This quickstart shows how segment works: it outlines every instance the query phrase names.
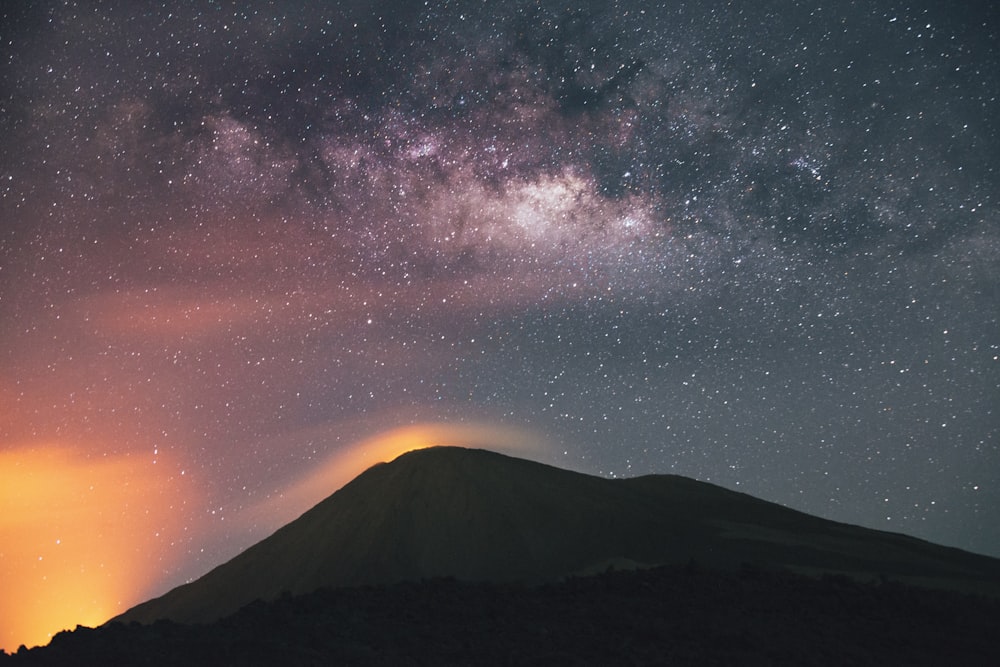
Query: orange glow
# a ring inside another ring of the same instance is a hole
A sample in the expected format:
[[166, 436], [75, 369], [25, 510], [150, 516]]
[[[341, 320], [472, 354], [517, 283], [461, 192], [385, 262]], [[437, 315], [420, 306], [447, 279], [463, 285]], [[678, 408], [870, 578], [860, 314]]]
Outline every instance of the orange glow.
[[532, 457], [542, 456], [546, 450], [546, 441], [537, 434], [524, 429], [481, 423], [421, 423], [397, 428], [360, 441], [345, 450], [331, 456], [317, 468], [290, 485], [279, 496], [247, 509], [240, 518], [246, 525], [256, 527], [267, 526], [276, 528], [294, 519], [375, 464], [390, 461], [406, 452], [434, 446], [457, 446], [488, 449]]
[[162, 459], [156, 466], [124, 456], [86, 460], [65, 447], [49, 446], [0, 452], [0, 648], [12, 653], [21, 643], [30, 646], [46, 644], [54, 633], [80, 625], [96, 626], [140, 600], [150, 583], [167, 567], [168, 549], [163, 546], [178, 535], [183, 518], [170, 503], [181, 490], [179, 479], [159, 476], [171, 470]]

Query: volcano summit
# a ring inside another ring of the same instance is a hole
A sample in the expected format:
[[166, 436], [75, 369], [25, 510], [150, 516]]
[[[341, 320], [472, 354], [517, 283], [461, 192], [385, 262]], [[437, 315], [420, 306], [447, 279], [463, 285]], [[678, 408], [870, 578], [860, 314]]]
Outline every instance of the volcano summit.
[[727, 570], [748, 566], [811, 573], [837, 573], [863, 580], [878, 578], [958, 590], [1000, 593], [1000, 564], [997, 560], [905, 536], [833, 522], [706, 483], [671, 475], [652, 475], [629, 479], [604, 479], [487, 451], [452, 447], [437, 447], [406, 453], [390, 463], [376, 465], [276, 533], [197, 580], [131, 609], [114, 620], [148, 623], [164, 618], [183, 623], [215, 621], [256, 600], [273, 600], [286, 592], [296, 595], [331, 587], [374, 585], [448, 577], [466, 581], [540, 583], [609, 569], [692, 563]]

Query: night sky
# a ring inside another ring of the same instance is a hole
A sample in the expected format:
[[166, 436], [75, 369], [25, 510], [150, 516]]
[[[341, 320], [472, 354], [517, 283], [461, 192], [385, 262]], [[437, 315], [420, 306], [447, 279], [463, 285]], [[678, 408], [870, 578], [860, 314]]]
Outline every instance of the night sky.
[[0, 16], [0, 648], [42, 642], [60, 628], [95, 624], [220, 564], [330, 493], [365, 465], [414, 445], [467, 444], [501, 449], [604, 477], [677, 472], [819, 515], [1000, 557], [1000, 13], [991, 2], [487, 2], [340, 3], [222, 2], [3, 2]]

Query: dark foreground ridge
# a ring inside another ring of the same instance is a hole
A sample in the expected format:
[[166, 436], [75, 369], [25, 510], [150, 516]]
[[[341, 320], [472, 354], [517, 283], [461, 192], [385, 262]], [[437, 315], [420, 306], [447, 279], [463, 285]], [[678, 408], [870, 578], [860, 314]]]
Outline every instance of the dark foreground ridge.
[[382, 586], [323, 590], [300, 596], [282, 596], [271, 602], [254, 602], [230, 617], [205, 625], [184, 625], [162, 620], [151, 625], [113, 623], [99, 628], [59, 633], [48, 646], [0, 657], [0, 666], [13, 665], [588, 665], [890, 665], [995, 665], [1000, 657], [1000, 600], [889, 583], [864, 583], [838, 575], [815, 577], [748, 567], [738, 571], [706, 570], [693, 563], [638, 571], [616, 571], [537, 586], [438, 580]]

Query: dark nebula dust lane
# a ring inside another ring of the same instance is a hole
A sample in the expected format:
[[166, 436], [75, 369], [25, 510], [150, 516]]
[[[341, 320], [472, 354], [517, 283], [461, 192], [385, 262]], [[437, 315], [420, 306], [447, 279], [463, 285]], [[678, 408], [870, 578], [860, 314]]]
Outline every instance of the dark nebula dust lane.
[[541, 2], [404, 2], [391, 10], [376, 3], [3, 3], [0, 19], [0, 542], [19, 545], [0, 553], [0, 589], [18, 591], [19, 601], [0, 600], [0, 616], [25, 619], [0, 644], [39, 643], [60, 627], [96, 623], [226, 560], [332, 491], [351, 470], [411, 447], [463, 443], [523, 451], [556, 465], [614, 477], [667, 471], [713, 482], [822, 516], [1000, 556], [1000, 169], [1000, 14], [989, 2], [948, 5], [870, 0], [827, 6], [788, 0], [752, 4], [608, 2], [567, 5]]

